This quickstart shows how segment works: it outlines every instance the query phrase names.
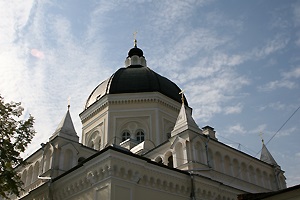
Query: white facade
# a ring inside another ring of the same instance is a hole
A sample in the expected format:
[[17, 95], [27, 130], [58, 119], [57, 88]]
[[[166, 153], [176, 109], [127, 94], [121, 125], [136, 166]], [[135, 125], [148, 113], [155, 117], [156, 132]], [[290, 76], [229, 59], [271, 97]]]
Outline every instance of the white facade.
[[[89, 97], [84, 111], [80, 115], [82, 122], [82, 145], [79, 141], [68, 110], [66, 115], [48, 142], [27, 159], [30, 164], [24, 168], [17, 168], [23, 180], [25, 191], [21, 193], [21, 199], [124, 199], [132, 200], [137, 199], [236, 199], [237, 195], [248, 192], [254, 193], [275, 191], [286, 188], [284, 173], [264, 145], [261, 160], [255, 158], [219, 142], [215, 135], [214, 129], [208, 126], [200, 129], [192, 117], [192, 109], [188, 107], [183, 98], [183, 103], [179, 102], [162, 89], [158, 91], [140, 91], [117, 93], [109, 92], [114, 76], [97, 87]], [[135, 46], [130, 52], [125, 63], [127, 68], [142, 68], [153, 74], [147, 67], [142, 51]], [[158, 81], [169, 81], [158, 76]], [[159, 87], [164, 87], [161, 82]], [[133, 69], [135, 73], [139, 70]]]

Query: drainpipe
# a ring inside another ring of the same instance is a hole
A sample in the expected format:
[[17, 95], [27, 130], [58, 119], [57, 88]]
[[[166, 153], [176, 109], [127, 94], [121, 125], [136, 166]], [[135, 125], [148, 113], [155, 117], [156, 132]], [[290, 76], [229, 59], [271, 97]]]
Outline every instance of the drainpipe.
[[[42, 151], [43, 151], [42, 158], [42, 164], [41, 169], [42, 167], [41, 171], [42, 169], [41, 174], [43, 174], [44, 170], [43, 171], [44, 167], [44, 160], [45, 148], [44, 150], [45, 144], [43, 143], [41, 143]], [[38, 177], [39, 177], [39, 176], [38, 175]]]
[[[49, 180], [48, 185], [48, 196], [50, 200], [53, 200], [52, 192], [51, 191], [51, 187], [52, 179], [51, 177], [52, 173], [52, 169], [53, 163], [52, 161], [50, 168], [51, 172], [50, 177], [43, 177], [38, 175], [38, 179], [45, 180]], [[41, 144], [43, 152], [42, 161], [42, 170], [41, 174], [43, 174], [44, 170], [43, 171], [44, 167], [44, 160], [45, 148], [44, 150], [45, 144], [43, 143]], [[52, 146], [53, 146], [50, 142], [49, 144]], [[54, 151], [53, 149], [53, 153], [54, 155]]]
[[196, 200], [195, 193], [194, 177], [194, 176], [193, 172], [196, 171], [208, 171], [212, 169], [193, 169], [189, 170], [183, 170], [186, 171], [189, 173], [191, 180], [191, 188], [190, 199], [192, 200]]
[[278, 190], [282, 189], [281, 188], [280, 186], [279, 175], [280, 171], [277, 166], [273, 166], [274, 170], [275, 178], [277, 189]]
[[211, 168], [209, 160], [208, 149], [208, 142], [209, 144], [210, 137], [211, 136], [207, 135], [207, 141], [205, 143], [206, 156], [207, 160], [207, 164], [209, 168]]
[[191, 188], [190, 199], [192, 200], [196, 200], [195, 194], [194, 181], [194, 176], [192, 172], [189, 172], [191, 180]]
[[52, 179], [50, 179], [48, 183], [48, 193], [49, 191], [48, 195], [49, 199], [52, 200], [53, 200], [53, 197], [51, 187]]

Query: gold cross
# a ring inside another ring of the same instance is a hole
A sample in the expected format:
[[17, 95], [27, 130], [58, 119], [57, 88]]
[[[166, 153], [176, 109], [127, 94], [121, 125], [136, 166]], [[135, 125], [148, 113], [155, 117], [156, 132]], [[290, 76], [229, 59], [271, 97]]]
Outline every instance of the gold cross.
[[71, 97], [69, 95], [68, 100], [68, 110], [70, 107], [70, 101]]
[[263, 144], [264, 144], [264, 140], [262, 136], [263, 136], [264, 133], [260, 132], [259, 136], [260, 136]]
[[137, 43], [136, 36], [138, 32], [136, 30], [133, 34], [134, 40], [134, 47], [137, 47]]
[[181, 98], [183, 105], [184, 103], [184, 90], [182, 90], [178, 93], [181, 94]]

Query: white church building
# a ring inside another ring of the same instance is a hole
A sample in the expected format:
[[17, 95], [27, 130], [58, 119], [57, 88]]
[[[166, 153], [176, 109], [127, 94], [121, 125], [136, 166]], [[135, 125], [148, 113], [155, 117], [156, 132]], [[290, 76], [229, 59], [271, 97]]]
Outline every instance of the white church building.
[[213, 127], [207, 126], [200, 128], [195, 122], [192, 116], [192, 110], [180, 88], [173, 82], [148, 68], [142, 49], [138, 48], [135, 40], [135, 45], [128, 53], [124, 67], [119, 69], [95, 88], [87, 99], [84, 110], [79, 114], [82, 122], [82, 141], [80, 142], [72, 121], [69, 108], [58, 127], [43, 146], [25, 160], [31, 164], [15, 169], [19, 172], [24, 184], [24, 190], [19, 197], [11, 197], [12, 199], [49, 200], [121, 200], [164, 200], [168, 199], [177, 200], [216, 200], [236, 200], [238, 194], [271, 192], [286, 188], [284, 172], [274, 159], [263, 143], [260, 160], [218, 141]]

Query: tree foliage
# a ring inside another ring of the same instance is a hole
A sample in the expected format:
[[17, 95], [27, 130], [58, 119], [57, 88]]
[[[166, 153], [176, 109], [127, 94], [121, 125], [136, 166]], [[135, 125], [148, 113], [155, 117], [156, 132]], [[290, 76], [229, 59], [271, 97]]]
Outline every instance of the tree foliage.
[[23, 183], [20, 177], [14, 168], [17, 166], [25, 166], [26, 162], [21, 158], [20, 153], [24, 152], [26, 148], [30, 143], [32, 139], [35, 134], [35, 131], [33, 127], [34, 119], [31, 115], [25, 120], [20, 119], [24, 110], [20, 103], [13, 102], [5, 103], [3, 98], [0, 94], [0, 197], [9, 198], [8, 196], [13, 194], [19, 196]]

